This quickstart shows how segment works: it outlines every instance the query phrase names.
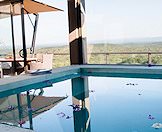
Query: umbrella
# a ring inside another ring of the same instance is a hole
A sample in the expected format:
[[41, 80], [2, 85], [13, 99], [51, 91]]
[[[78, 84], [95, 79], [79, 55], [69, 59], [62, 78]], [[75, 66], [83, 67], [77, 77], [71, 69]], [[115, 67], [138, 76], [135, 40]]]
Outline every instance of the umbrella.
[[0, 0], [0, 19], [6, 18], [7, 17], [11, 17], [11, 24], [12, 36], [13, 54], [14, 64], [13, 62], [14, 72], [16, 69], [16, 61], [15, 48], [14, 35], [13, 20], [13, 16], [21, 15], [22, 30], [22, 34], [23, 50], [24, 63], [24, 67], [26, 67], [27, 63], [27, 54], [26, 47], [25, 32], [24, 15], [25, 14], [34, 14], [36, 16], [35, 20], [35, 24], [33, 26], [34, 30], [33, 31], [33, 36], [32, 45], [30, 49], [31, 49], [31, 53], [34, 54], [34, 50], [35, 44], [36, 33], [38, 18], [38, 13], [44, 12], [57, 11], [62, 11], [61, 9], [47, 5], [43, 3], [33, 0]]
[[23, 0], [25, 1], [19, 0], [4, 0], [0, 1], [0, 19], [7, 17], [10, 17], [11, 11], [10, 12], [11, 8], [11, 4], [13, 7], [13, 14], [14, 16], [19, 15], [21, 15], [21, 9], [23, 5], [24, 11], [25, 9], [24, 14], [37, 14], [41, 12], [59, 11], [64, 11], [58, 8], [54, 7], [53, 7], [49, 5], [47, 5], [43, 3], [33, 0]]

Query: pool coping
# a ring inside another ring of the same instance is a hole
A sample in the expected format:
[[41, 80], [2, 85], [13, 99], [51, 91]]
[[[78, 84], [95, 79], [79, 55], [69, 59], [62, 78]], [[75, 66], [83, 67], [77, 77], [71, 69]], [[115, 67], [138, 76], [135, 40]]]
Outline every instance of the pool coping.
[[89, 76], [104, 77], [113, 77], [132, 78], [136, 78], [155, 79], [162, 79], [162, 66], [155, 66], [147, 67], [149, 66], [123, 65], [94, 65], [89, 64], [85, 65], [74, 65], [58, 68], [53, 69], [51, 73], [44, 74], [40, 75], [36, 75], [28, 74], [16, 76], [0, 79], [0, 98], [26, 91], [28, 91], [32, 89], [38, 89], [52, 86], [53, 83], [61, 82], [62, 81], [79, 77]]

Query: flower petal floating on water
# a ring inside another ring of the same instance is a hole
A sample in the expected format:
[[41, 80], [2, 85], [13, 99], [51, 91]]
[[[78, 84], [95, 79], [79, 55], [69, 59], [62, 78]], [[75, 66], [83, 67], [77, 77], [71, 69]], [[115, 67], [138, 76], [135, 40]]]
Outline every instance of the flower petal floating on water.
[[66, 119], [68, 119], [72, 118], [72, 116], [66, 116]]
[[150, 127], [156, 128], [154, 129], [158, 129], [162, 128], [162, 123], [155, 123]]
[[8, 110], [14, 110], [14, 108], [11, 104], [9, 107], [8, 105]]
[[134, 86], [139, 84], [130, 83], [125, 84], [127, 85], [131, 85]]
[[73, 110], [73, 111], [77, 112], [81, 110], [81, 108], [77, 108]]
[[61, 117], [59, 118], [64, 118], [64, 116], [67, 120], [68, 119], [72, 118], [72, 116], [69, 116], [62, 112], [56, 114], [59, 116]]
[[77, 112], [81, 110], [80, 106], [82, 105], [78, 105], [72, 104], [74, 105], [67, 105], [73, 107], [73, 111]]
[[151, 115], [148, 115], [148, 119], [152, 120], [156, 118]]
[[94, 93], [96, 91], [94, 90], [89, 90], [89, 93]]
[[61, 116], [59, 117], [61, 118], [65, 117], [65, 113], [61, 112], [56, 114]]

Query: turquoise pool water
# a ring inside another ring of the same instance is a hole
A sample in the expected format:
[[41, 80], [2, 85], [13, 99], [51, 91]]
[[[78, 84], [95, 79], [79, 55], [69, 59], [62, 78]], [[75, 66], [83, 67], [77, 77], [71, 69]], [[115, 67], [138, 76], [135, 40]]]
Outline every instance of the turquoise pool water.
[[[76, 131], [80, 132], [84, 131], [91, 132], [153, 132], [162, 131], [162, 128], [156, 129], [151, 126], [155, 123], [162, 123], [162, 81], [160, 80], [131, 79], [115, 78], [109, 78], [99, 77], [101, 78], [93, 77], [88, 78], [89, 87], [89, 91], [86, 97], [84, 104], [85, 107], [77, 107], [73, 108], [72, 104], [77, 103], [76, 99], [77, 95], [74, 95], [74, 93], [80, 94], [80, 92], [74, 92], [72, 97], [72, 87], [71, 80], [66, 81], [54, 84], [52, 88], [48, 88], [44, 89], [43, 96], [58, 97], [67, 97], [59, 101], [56, 105], [49, 108], [49, 110], [45, 110], [36, 115], [33, 119], [33, 129], [37, 132], [72, 132]], [[26, 118], [26, 121], [23, 125], [23, 127], [29, 127], [29, 122]], [[80, 88], [75, 87], [76, 90]], [[3, 118], [0, 118], [1, 122]], [[89, 93], [89, 98], [87, 97]]]

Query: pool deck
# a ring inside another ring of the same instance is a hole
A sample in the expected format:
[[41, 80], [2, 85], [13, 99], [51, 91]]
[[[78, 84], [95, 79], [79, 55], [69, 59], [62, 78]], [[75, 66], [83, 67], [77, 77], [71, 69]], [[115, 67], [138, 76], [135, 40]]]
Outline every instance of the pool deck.
[[35, 132], [32, 130], [26, 129], [14, 126], [7, 125], [3, 124], [0, 124], [0, 132]]
[[14, 94], [17, 94], [21, 92], [28, 91], [32, 89], [36, 89], [53, 86], [51, 85], [55, 83], [69, 79], [72, 79], [78, 77], [90, 76], [103, 77], [113, 77], [132, 78], [136, 78], [155, 79], [162, 79], [162, 66], [150, 66], [152, 67], [144, 66], [116, 65], [72, 65], [74, 66], [70, 66], [59, 68], [53, 69], [51, 73], [39, 75], [26, 74], [24, 75], [15, 76], [13, 77], [0, 79], [0, 98]]

